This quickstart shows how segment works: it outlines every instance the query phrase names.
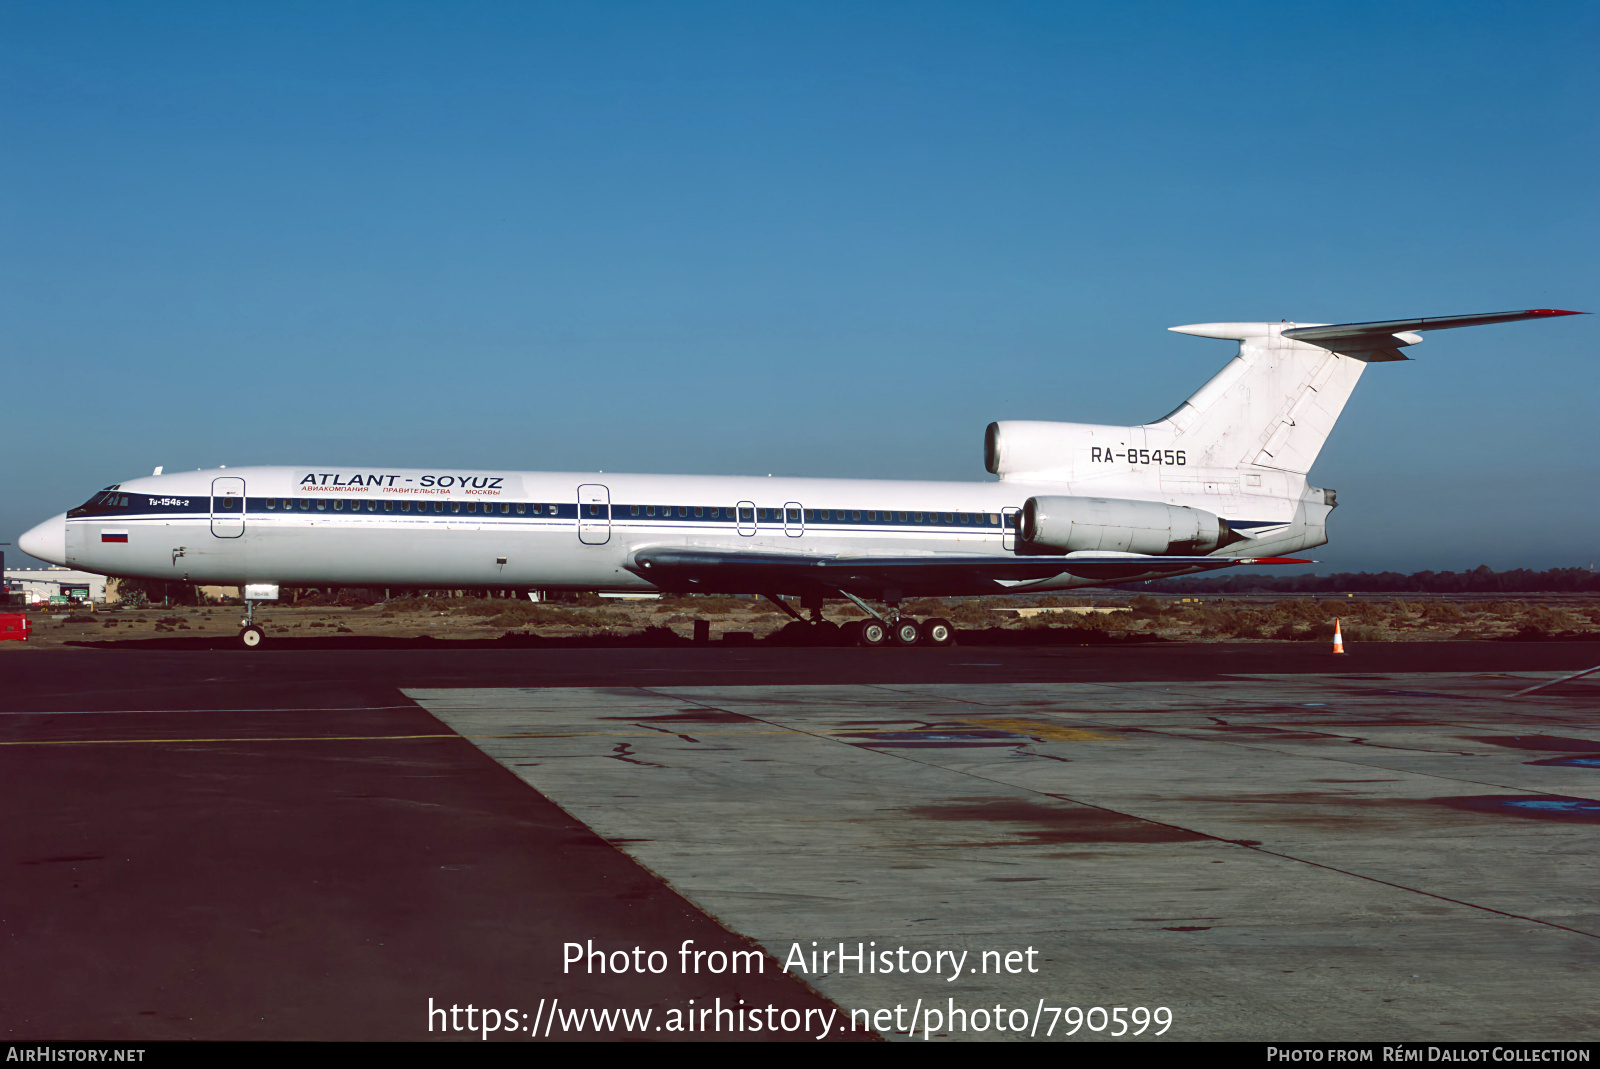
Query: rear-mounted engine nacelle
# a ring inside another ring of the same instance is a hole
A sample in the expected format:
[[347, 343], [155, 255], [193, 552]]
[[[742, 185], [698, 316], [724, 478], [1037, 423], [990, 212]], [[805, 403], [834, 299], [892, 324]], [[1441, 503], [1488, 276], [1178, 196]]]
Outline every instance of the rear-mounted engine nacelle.
[[1036, 546], [1058, 552], [1101, 551], [1183, 555], [1202, 554], [1239, 540], [1223, 519], [1202, 510], [1154, 502], [1090, 497], [1041, 496], [1028, 499], [1022, 508], [1022, 538]]

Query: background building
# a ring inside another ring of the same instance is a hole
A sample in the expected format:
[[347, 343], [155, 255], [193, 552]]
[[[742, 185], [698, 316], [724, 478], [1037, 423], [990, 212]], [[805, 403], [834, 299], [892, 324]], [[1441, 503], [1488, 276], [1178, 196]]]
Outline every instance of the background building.
[[33, 569], [4, 569], [5, 586], [8, 592], [28, 604], [49, 603], [52, 598], [66, 597], [70, 603], [102, 602], [106, 599], [107, 577], [101, 575], [59, 567], [48, 567]]

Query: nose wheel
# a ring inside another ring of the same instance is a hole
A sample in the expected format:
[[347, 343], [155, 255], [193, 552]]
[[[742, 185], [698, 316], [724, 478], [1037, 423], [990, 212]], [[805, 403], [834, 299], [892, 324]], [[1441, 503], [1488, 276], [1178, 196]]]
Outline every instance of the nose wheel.
[[255, 600], [246, 598], [245, 603], [245, 617], [241, 620], [242, 628], [236, 639], [239, 648], [249, 650], [260, 648], [265, 643], [265, 634], [263, 628], [254, 623]]

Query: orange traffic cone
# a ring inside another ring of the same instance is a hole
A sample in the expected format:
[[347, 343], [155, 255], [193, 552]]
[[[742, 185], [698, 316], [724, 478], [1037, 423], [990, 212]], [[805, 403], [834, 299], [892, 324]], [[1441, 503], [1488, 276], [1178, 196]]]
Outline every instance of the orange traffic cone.
[[1340, 626], [1340, 620], [1336, 617], [1335, 624], [1335, 632], [1333, 638], [1332, 653], [1336, 655], [1342, 655], [1346, 652], [1343, 647], [1342, 636]]

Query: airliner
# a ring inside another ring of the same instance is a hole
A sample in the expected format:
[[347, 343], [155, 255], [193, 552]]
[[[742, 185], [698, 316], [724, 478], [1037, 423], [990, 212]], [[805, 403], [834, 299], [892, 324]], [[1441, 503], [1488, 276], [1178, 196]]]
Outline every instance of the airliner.
[[[1135, 427], [1021, 420], [990, 423], [983, 448], [991, 482], [954, 482], [510, 471], [337, 465], [222, 468], [128, 479], [26, 532], [21, 550], [45, 561], [113, 576], [240, 586], [247, 605], [239, 645], [257, 649], [265, 641], [254, 607], [277, 599], [281, 585], [745, 594], [765, 595], [823, 639], [876, 645], [949, 645], [954, 633], [947, 619], [915, 619], [899, 610], [906, 598], [1055, 592], [1248, 565], [1308, 563], [1291, 555], [1323, 544], [1336, 493], [1308, 484], [1307, 475], [1367, 364], [1402, 360], [1424, 331], [1580, 314], [1556, 308], [1345, 324], [1230, 322], [1172, 327], [1176, 333], [1239, 342], [1237, 355], [1166, 417]], [[826, 599], [851, 601], [867, 614], [842, 634], [822, 617]], [[782, 596], [798, 596], [806, 621]]]

